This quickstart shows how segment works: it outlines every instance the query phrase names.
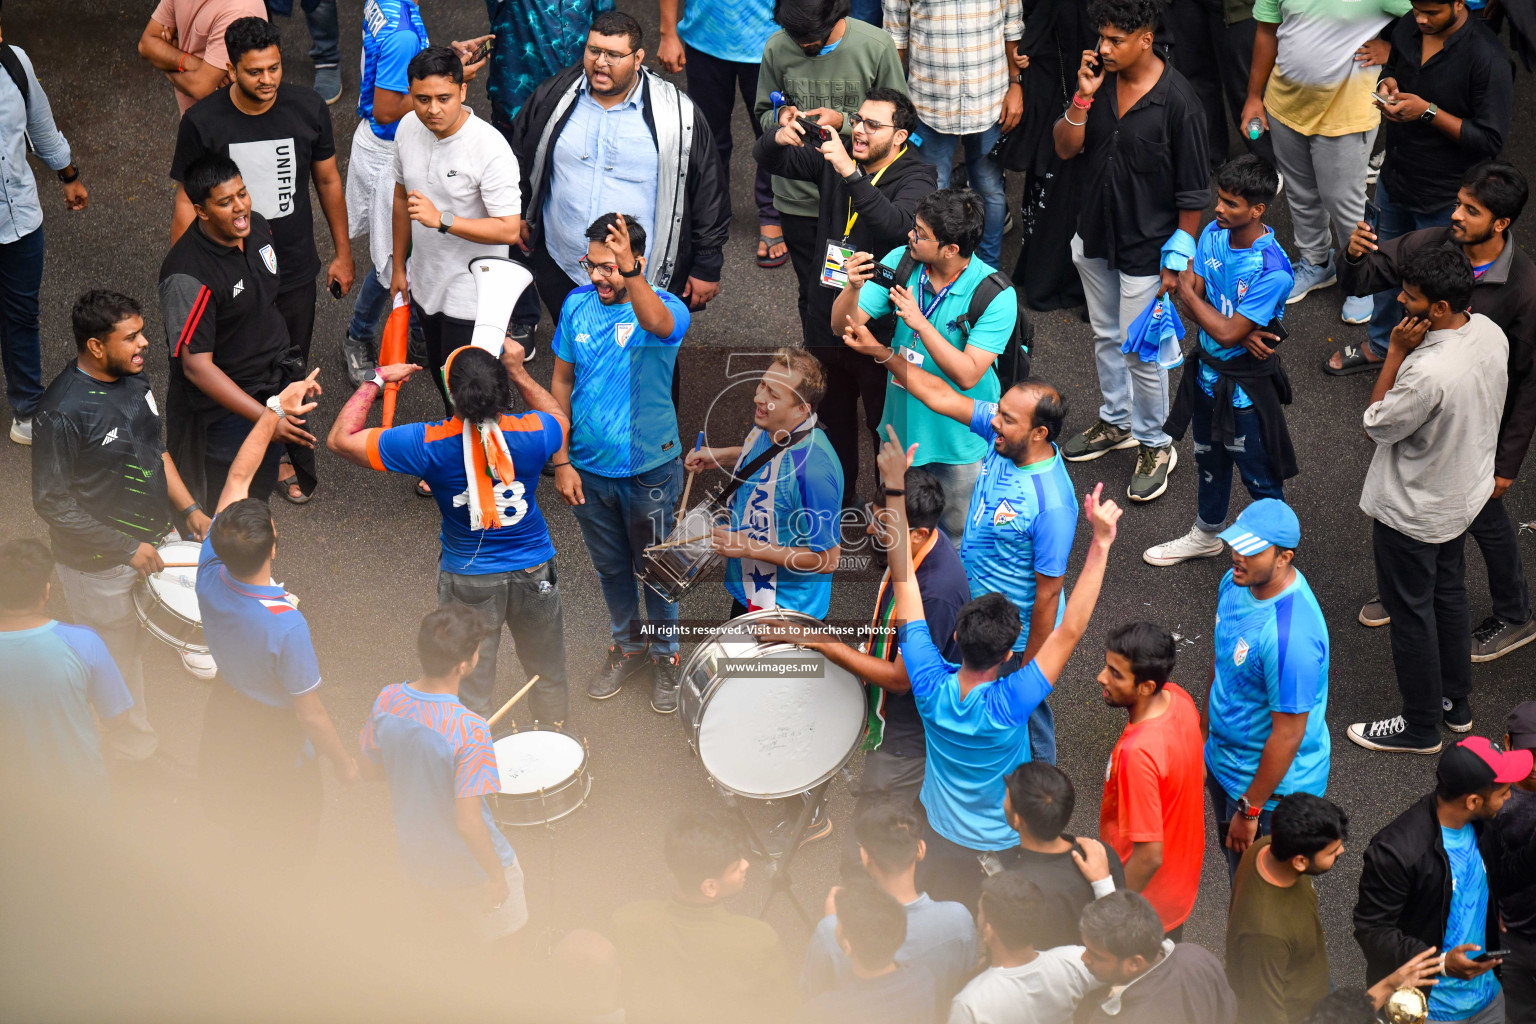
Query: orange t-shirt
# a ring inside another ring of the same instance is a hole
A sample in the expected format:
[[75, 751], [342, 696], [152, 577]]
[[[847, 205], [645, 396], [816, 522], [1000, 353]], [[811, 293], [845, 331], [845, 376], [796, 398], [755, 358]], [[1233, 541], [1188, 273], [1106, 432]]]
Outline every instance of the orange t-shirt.
[[1125, 728], [1108, 761], [1100, 822], [1100, 838], [1128, 862], [1136, 842], [1163, 842], [1163, 863], [1142, 893], [1158, 912], [1167, 931], [1185, 922], [1193, 907], [1201, 876], [1204, 844], [1204, 779], [1203, 744], [1197, 708], [1188, 693], [1174, 683], [1164, 686], [1172, 701], [1162, 715]]

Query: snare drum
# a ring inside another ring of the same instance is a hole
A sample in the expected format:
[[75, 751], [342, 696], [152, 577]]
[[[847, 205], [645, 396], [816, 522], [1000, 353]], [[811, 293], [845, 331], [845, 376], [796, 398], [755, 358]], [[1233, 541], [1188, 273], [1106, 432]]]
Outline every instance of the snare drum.
[[162, 560], [168, 563], [193, 563], [187, 566], [169, 566], [158, 573], [140, 579], [134, 584], [132, 595], [138, 619], [150, 635], [183, 653], [207, 654], [209, 650], [205, 643], [199, 604], [195, 588], [198, 562], [202, 547], [200, 543], [178, 540], [161, 544], [157, 550]]
[[[806, 614], [780, 610], [749, 612], [722, 625], [695, 650], [681, 673], [680, 714], [689, 741], [714, 783], [731, 794], [756, 799], [776, 799], [800, 794], [828, 780], [848, 762], [863, 740], [867, 726], [867, 707], [862, 682], [817, 652], [781, 642], [760, 643], [750, 632], [753, 624], [783, 620], [813, 632], [825, 624]], [[813, 675], [723, 673], [722, 662], [728, 658], [814, 663], [818, 668]]]
[[500, 778], [500, 791], [495, 801], [494, 817], [501, 824], [511, 826], [541, 825], [558, 820], [574, 812], [585, 802], [591, 788], [586, 743], [561, 731], [534, 729], [509, 735], [493, 742]]
[[668, 601], [675, 603], [708, 571], [720, 563], [723, 558], [713, 549], [712, 532], [723, 514], [716, 501], [718, 486], [698, 505], [679, 518], [671, 533], [663, 543], [648, 547], [642, 551], [643, 570], [638, 574], [638, 579]]

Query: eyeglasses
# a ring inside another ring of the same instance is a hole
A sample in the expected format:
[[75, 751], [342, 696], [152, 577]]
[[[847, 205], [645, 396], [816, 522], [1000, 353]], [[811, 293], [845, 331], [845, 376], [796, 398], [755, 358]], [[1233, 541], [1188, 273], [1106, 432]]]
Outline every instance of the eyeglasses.
[[847, 119], [852, 127], [857, 127], [862, 124], [868, 132], [877, 132], [894, 126], [890, 124], [886, 124], [864, 117], [856, 113], [848, 115]]
[[594, 63], [605, 60], [610, 65], [615, 64], [634, 54], [635, 50], [622, 53], [604, 49], [593, 45], [587, 45], [585, 53], [592, 59]]
[[914, 227], [911, 232], [912, 239], [916, 242], [924, 242], [933, 240], [928, 235], [924, 234], [921, 230]]
[[596, 273], [604, 277], [611, 277], [618, 273], [618, 268], [616, 264], [597, 264], [584, 256], [579, 258], [578, 263], [582, 270], [588, 273]]

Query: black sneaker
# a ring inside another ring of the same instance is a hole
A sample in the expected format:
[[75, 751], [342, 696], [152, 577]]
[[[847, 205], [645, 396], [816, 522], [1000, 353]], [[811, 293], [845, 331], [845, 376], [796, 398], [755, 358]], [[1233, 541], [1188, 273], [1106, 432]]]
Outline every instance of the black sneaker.
[[1391, 619], [1379, 597], [1375, 595], [1371, 600], [1365, 603], [1358, 614], [1357, 619], [1362, 625], [1372, 628], [1377, 628], [1390, 624]]
[[1420, 736], [1413, 734], [1402, 715], [1393, 718], [1352, 724], [1346, 729], [1349, 740], [1367, 749], [1385, 752], [1400, 752], [1430, 755], [1439, 753], [1443, 747], [1439, 736]]
[[524, 356], [523, 361], [525, 365], [533, 362], [537, 355], [537, 339], [536, 335], [537, 325], [530, 325], [514, 324], [509, 327], [508, 333], [510, 337], [524, 347]]
[[670, 714], [676, 712], [678, 708], [680, 682], [679, 677], [680, 659], [677, 653], [667, 657], [652, 658], [653, 682], [651, 704], [653, 710], [661, 714]]
[[369, 342], [353, 337], [349, 333], [344, 336], [341, 346], [349, 381], [354, 388], [360, 387], [374, 376], [377, 365], [377, 358]]
[[1536, 615], [1521, 624], [1511, 623], [1490, 615], [1473, 632], [1471, 662], [1480, 663], [1493, 661], [1531, 642], [1536, 639]]
[[589, 697], [596, 700], [605, 700], [619, 693], [624, 683], [628, 678], [648, 665], [650, 660], [645, 657], [645, 651], [623, 652], [616, 644], [609, 647], [607, 666], [604, 671], [594, 678], [589, 684], [587, 690]]
[[1470, 702], [1467, 697], [1453, 698], [1446, 698], [1442, 697], [1443, 724], [1452, 731], [1458, 733], [1466, 733], [1471, 731], [1473, 723]]
[[1148, 502], [1160, 496], [1166, 491], [1168, 476], [1177, 464], [1177, 451], [1171, 444], [1160, 448], [1140, 446], [1137, 464], [1127, 491], [1128, 499], [1137, 502]]
[[1137, 447], [1138, 443], [1132, 435], [1129, 428], [1121, 428], [1097, 419], [1091, 427], [1071, 438], [1061, 447], [1062, 457], [1067, 461], [1078, 462], [1097, 460], [1109, 451]]

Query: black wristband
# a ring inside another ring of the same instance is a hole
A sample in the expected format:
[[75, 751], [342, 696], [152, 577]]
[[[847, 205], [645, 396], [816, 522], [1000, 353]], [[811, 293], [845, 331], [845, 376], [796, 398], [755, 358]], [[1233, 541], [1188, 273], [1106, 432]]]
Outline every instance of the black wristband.
[[904, 496], [906, 492], [904, 489], [897, 489], [885, 488], [884, 493], [886, 497], [895, 496]]
[[188, 517], [193, 511], [201, 511], [202, 508], [200, 503], [194, 501], [191, 505], [181, 510], [179, 514], [184, 518]]
[[80, 169], [72, 163], [65, 168], [57, 172], [58, 180], [63, 184], [71, 184], [78, 180], [80, 176]]
[[638, 276], [642, 273], [642, 267], [637, 259], [635, 263], [629, 271], [619, 270], [620, 276], [624, 278], [632, 278]]
[[552, 467], [557, 468], [568, 466], [571, 464], [569, 460], [562, 462], [553, 462], [549, 463]]

